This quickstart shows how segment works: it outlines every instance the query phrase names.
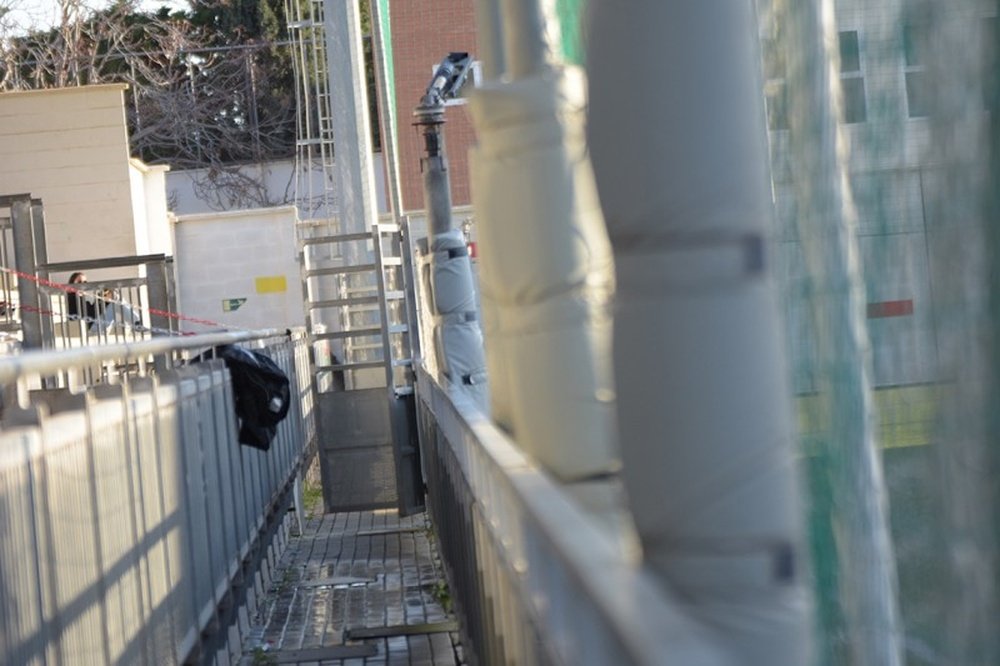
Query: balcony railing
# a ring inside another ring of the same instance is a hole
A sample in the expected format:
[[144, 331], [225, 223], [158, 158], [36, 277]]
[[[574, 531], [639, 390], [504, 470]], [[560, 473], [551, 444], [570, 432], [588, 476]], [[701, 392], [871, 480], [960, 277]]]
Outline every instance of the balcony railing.
[[432, 515], [467, 648], [475, 655], [475, 664], [562, 664], [603, 666], [610, 664], [659, 664], [671, 654], [682, 655], [703, 630], [670, 605], [666, 591], [639, 565], [637, 554], [589, 518], [478, 409], [471, 398], [458, 390], [448, 391], [422, 368], [418, 377], [418, 411], [422, 451]]
[[[5, 386], [0, 441], [0, 663], [181, 663], [218, 650], [211, 628], [231, 626], [231, 614], [245, 602], [260, 561], [267, 553], [291, 502], [296, 474], [315, 443], [307, 348], [303, 335], [269, 331], [154, 339], [126, 345], [99, 345], [63, 351], [38, 351], [0, 359], [0, 385]], [[240, 343], [264, 349], [290, 378], [293, 404], [267, 452], [238, 445], [232, 386], [222, 360], [193, 361], [193, 357], [218, 345]], [[102, 384], [75, 386], [75, 378], [94, 364], [125, 369]]]

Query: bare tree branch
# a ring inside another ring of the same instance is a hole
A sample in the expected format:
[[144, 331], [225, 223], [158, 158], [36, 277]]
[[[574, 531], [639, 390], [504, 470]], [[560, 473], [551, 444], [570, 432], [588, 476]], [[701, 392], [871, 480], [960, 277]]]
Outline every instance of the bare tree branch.
[[194, 25], [184, 16], [140, 13], [136, 0], [122, 0], [98, 12], [84, 0], [58, 0], [59, 20], [53, 28], [16, 36], [6, 10], [25, 0], [0, 0], [0, 91], [52, 88], [123, 81], [129, 85], [128, 113], [132, 153], [151, 163], [168, 163], [177, 168], [206, 168], [204, 182], [197, 184], [202, 196], [214, 207], [274, 205], [262, 184], [238, 169], [239, 164], [288, 157], [294, 153], [295, 109], [287, 52], [269, 43], [224, 44], [226, 37]]

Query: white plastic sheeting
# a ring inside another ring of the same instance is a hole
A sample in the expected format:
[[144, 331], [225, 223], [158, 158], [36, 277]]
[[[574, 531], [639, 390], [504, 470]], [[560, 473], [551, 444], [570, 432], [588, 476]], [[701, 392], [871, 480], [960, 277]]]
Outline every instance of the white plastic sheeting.
[[587, 62], [591, 78], [589, 145], [617, 266], [614, 360], [618, 395], [618, 426], [626, 486], [647, 559], [666, 586], [686, 599], [691, 616], [718, 630], [719, 641], [744, 663], [797, 666], [809, 663], [810, 618], [800, 562], [800, 510], [793, 465], [793, 430], [775, 291], [768, 276], [764, 237], [771, 211], [755, 17], [752, 2], [693, 2], [638, 0], [624, 12], [619, 2], [594, 0]]
[[579, 68], [543, 68], [540, 74], [512, 82], [490, 83], [476, 90], [469, 101], [480, 144], [471, 153], [472, 188], [479, 234], [481, 289], [494, 419], [512, 433], [519, 445], [563, 483], [614, 473], [619, 468], [613, 433], [614, 394], [609, 357], [611, 325], [609, 303], [613, 288], [613, 262], [599, 207], [584, 138], [585, 80]]

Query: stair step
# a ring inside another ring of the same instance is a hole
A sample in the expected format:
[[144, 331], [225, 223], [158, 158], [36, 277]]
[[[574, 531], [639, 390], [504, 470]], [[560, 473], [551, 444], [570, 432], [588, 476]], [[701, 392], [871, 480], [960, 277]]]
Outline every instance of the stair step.
[[382, 331], [382, 327], [370, 327], [350, 330], [346, 331], [338, 331], [312, 334], [312, 340], [344, 339], [358, 337], [381, 335]]
[[385, 365], [383, 361], [369, 361], [338, 364], [316, 366], [315, 371], [342, 371], [381, 368]]
[[318, 309], [330, 307], [355, 306], [370, 304], [378, 304], [379, 300], [377, 296], [363, 296], [359, 297], [351, 297], [336, 299], [331, 299], [312, 302], [307, 303], [310, 309]]
[[305, 274], [307, 278], [320, 276], [369, 272], [375, 270], [376, 266], [373, 264], [361, 264], [359, 265], [334, 267], [306, 270]]
[[384, 348], [382, 342], [375, 343], [350, 344], [349, 352], [354, 353], [368, 351], [380, 351]]
[[304, 245], [330, 244], [364, 240], [370, 240], [372, 236], [371, 232], [359, 232], [342, 234], [318, 236], [304, 239], [300, 242]]

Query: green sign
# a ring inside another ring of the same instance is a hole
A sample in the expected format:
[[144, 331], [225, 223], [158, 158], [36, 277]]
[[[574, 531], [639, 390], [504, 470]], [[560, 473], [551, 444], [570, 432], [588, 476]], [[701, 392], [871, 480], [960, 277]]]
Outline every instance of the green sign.
[[238, 310], [247, 300], [247, 298], [235, 298], [231, 299], [222, 299], [222, 308], [224, 312], [230, 312]]

